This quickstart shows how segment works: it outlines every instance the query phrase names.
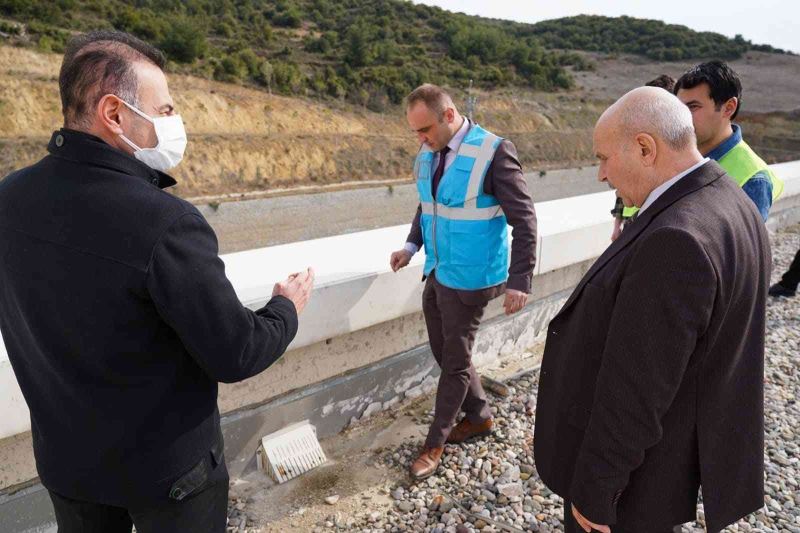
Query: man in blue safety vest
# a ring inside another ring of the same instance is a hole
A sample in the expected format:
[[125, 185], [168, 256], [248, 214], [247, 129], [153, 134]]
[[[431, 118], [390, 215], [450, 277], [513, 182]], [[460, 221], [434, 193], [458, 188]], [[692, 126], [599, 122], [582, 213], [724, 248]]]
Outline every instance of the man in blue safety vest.
[[[456, 443], [491, 432], [493, 424], [491, 413], [479, 378], [471, 361], [472, 346], [484, 309], [490, 300], [505, 293], [504, 309], [508, 315], [519, 311], [527, 302], [535, 260], [536, 238], [536, 219], [532, 200], [513, 144], [484, 129], [459, 114], [450, 96], [438, 86], [426, 84], [413, 91], [407, 99], [407, 121], [421, 143], [414, 166], [420, 203], [404, 248], [391, 254], [390, 263], [394, 272], [404, 267], [424, 243], [425, 253], [423, 307], [432, 352], [441, 369], [436, 398], [434, 419], [420, 454], [411, 467], [412, 477], [423, 479], [433, 474], [440, 462], [445, 442]], [[509, 259], [508, 225], [513, 227]], [[454, 427], [457, 416], [463, 410], [466, 417]]]

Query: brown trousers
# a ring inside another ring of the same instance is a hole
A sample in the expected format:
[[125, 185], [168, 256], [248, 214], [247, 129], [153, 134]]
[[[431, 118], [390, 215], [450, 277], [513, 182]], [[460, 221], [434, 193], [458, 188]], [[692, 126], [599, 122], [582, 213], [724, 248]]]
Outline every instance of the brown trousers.
[[475, 336], [488, 301], [502, 290], [502, 286], [482, 291], [460, 291], [443, 286], [437, 281], [433, 272], [427, 279], [423, 294], [423, 308], [432, 352], [441, 370], [436, 397], [434, 419], [430, 427], [425, 445], [430, 448], [443, 446], [455, 422], [459, 412], [463, 410], [470, 422], [479, 423], [489, 419], [491, 415], [486, 396], [471, 360], [471, 354]]

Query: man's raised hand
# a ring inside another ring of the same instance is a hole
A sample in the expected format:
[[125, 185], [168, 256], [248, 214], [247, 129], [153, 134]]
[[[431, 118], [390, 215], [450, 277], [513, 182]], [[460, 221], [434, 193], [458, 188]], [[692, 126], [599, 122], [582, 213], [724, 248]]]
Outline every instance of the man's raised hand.
[[281, 295], [292, 301], [298, 314], [302, 313], [311, 295], [313, 287], [315, 276], [313, 269], [309, 267], [306, 271], [292, 274], [285, 280], [275, 284], [273, 291], [273, 296]]

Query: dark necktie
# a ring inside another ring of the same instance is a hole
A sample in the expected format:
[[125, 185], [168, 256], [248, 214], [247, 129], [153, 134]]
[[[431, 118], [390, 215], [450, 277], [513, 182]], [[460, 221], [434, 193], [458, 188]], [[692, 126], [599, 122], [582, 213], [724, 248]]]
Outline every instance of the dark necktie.
[[447, 145], [442, 150], [438, 152], [439, 158], [438, 162], [437, 167], [434, 173], [432, 183], [432, 194], [435, 200], [436, 196], [437, 190], [445, 169], [446, 154], [451, 150]]

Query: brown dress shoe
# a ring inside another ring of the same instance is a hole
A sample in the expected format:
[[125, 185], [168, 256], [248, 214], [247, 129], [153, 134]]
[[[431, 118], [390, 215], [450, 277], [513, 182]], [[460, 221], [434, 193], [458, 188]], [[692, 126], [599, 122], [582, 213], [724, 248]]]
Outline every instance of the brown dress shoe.
[[412, 464], [410, 468], [410, 472], [413, 477], [418, 480], [424, 479], [430, 476], [434, 473], [440, 462], [444, 449], [443, 447], [433, 448], [427, 448], [423, 447], [417, 459]]
[[461, 443], [473, 438], [483, 436], [490, 435], [494, 424], [491, 418], [479, 424], [473, 424], [464, 418], [452, 429], [446, 441], [447, 443], [456, 444]]

